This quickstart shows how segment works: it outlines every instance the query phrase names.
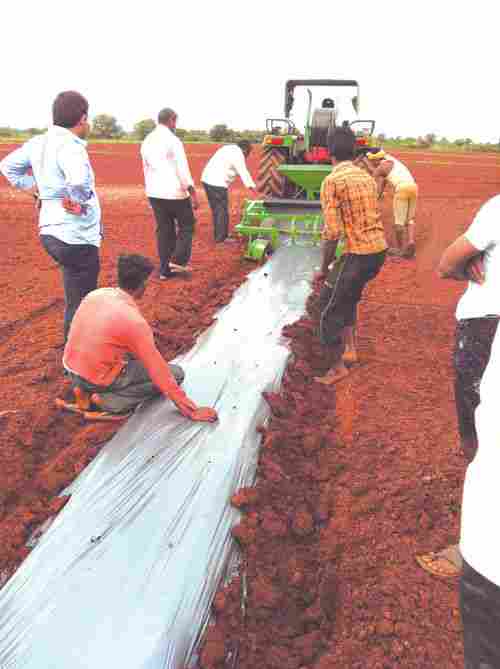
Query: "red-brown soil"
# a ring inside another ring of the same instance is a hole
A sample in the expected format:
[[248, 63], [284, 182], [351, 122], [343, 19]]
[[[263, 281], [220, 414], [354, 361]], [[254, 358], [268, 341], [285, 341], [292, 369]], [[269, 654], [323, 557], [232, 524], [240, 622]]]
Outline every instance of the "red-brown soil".
[[[456, 584], [431, 578], [417, 568], [414, 553], [442, 547], [457, 538], [464, 462], [458, 450], [451, 382], [450, 350], [454, 323], [453, 310], [462, 286], [438, 280], [432, 271], [443, 247], [464, 230], [481, 203], [500, 189], [500, 160], [496, 155], [411, 153], [401, 155], [414, 173], [420, 186], [416, 261], [390, 260], [367, 290], [360, 311], [359, 343], [360, 364], [336, 389], [317, 385], [311, 379], [326, 368], [314, 330], [314, 295], [310, 302], [311, 314], [286, 329], [296, 358], [290, 365], [280, 395], [267, 395], [274, 417], [264, 433], [257, 488], [238, 493], [232, 502], [245, 512], [234, 533], [243, 547], [243, 569], [247, 593], [244, 614], [240, 603], [243, 576], [221, 591], [214, 602], [217, 623], [210, 631], [201, 658], [204, 669], [222, 667], [228, 651], [238, 652], [238, 667], [283, 669], [460, 667], [463, 659]], [[59, 273], [38, 244], [34, 211], [29, 196], [13, 191], [0, 182], [3, 262], [0, 268], [0, 430], [0, 573], [8, 574], [28, 550], [23, 546], [31, 530], [65, 503], [54, 497], [95, 455], [117, 427], [85, 424], [77, 417], [60, 413], [53, 407], [54, 396], [66, 390], [61, 374], [63, 293]], [[199, 330], [208, 326], [217, 308], [228, 300], [249, 269], [238, 244], [214, 249], [207, 204], [203, 196], [192, 262], [197, 269], [190, 281], [179, 279], [165, 284], [153, 279], [144, 299], [144, 312], [155, 326], [159, 345], [167, 357], [189, 348]], [[90, 149], [103, 206], [106, 235], [102, 250], [101, 286], [112, 284], [118, 253], [135, 250], [156, 259], [153, 219], [143, 193], [137, 145], [94, 145]], [[215, 146], [189, 145], [188, 154], [196, 181]], [[233, 198], [235, 209], [244, 192], [239, 187]], [[384, 203], [384, 220], [390, 221], [390, 202]], [[10, 149], [0, 144], [0, 158]]]

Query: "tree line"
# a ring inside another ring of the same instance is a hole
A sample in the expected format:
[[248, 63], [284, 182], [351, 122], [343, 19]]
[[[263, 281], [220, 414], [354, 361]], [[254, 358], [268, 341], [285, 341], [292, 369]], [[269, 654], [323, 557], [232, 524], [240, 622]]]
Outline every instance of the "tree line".
[[[500, 139], [495, 143], [478, 143], [467, 137], [450, 140], [445, 137], [438, 138], [435, 133], [428, 133], [424, 136], [412, 137], [390, 137], [382, 132], [375, 137], [377, 143], [397, 148], [420, 149], [432, 148], [441, 149], [454, 149], [500, 151]], [[92, 121], [90, 139], [106, 140], [141, 141], [156, 127], [156, 122], [150, 118], [137, 122], [131, 132], [127, 132], [119, 125], [117, 120], [114, 116], [107, 114], [99, 114]], [[203, 130], [190, 130], [177, 128], [176, 133], [181, 140], [187, 142], [206, 142], [229, 143], [236, 142], [244, 139], [254, 143], [261, 143], [265, 134], [265, 130], [246, 130], [240, 131], [229, 128], [226, 124], [216, 124], [209, 131]], [[0, 139], [21, 139], [43, 133], [47, 129], [29, 128], [22, 130], [9, 127], [0, 127]]]
[[[156, 126], [156, 122], [151, 118], [138, 121], [131, 132], [127, 132], [119, 125], [117, 120], [114, 116], [106, 114], [99, 114], [93, 120], [91, 127], [90, 139], [142, 141]], [[226, 124], [216, 124], [209, 131], [203, 130], [190, 130], [177, 128], [176, 133], [179, 138], [188, 142], [236, 142], [244, 139], [260, 144], [266, 132], [258, 130], [248, 130], [238, 131], [231, 129]], [[46, 128], [28, 128], [23, 130], [9, 127], [0, 127], [0, 138], [17, 138], [36, 135], [45, 132]]]

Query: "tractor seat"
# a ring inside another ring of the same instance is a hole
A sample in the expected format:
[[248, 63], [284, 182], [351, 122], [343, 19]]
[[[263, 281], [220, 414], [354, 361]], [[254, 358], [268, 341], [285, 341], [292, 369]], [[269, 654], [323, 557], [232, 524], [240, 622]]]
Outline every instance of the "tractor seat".
[[311, 127], [310, 143], [311, 147], [327, 147], [328, 133], [330, 129], [335, 127], [336, 113], [336, 109], [329, 109], [321, 108], [315, 110], [313, 113]]

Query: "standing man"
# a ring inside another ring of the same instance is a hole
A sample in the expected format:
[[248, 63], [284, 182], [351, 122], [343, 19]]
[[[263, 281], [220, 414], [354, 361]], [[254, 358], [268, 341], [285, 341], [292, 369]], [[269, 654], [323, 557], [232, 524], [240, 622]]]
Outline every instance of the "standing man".
[[238, 174], [244, 184], [253, 194], [257, 193], [256, 186], [246, 166], [245, 160], [249, 157], [252, 147], [249, 141], [243, 140], [235, 144], [227, 145], [218, 149], [204, 168], [201, 179], [211, 209], [214, 229], [214, 239], [216, 243], [229, 242], [235, 241], [228, 237], [229, 226], [228, 189]]
[[[477, 452], [477, 435], [474, 417], [480, 400], [479, 388], [484, 371], [489, 361], [492, 344], [498, 325], [500, 313], [500, 231], [498, 224], [500, 217], [500, 194], [488, 201], [481, 207], [467, 231], [453, 242], [444, 252], [438, 267], [440, 278], [468, 281], [467, 289], [458, 302], [456, 313], [457, 322], [453, 358], [455, 377], [454, 388], [458, 427], [462, 451], [467, 462], [471, 463]], [[450, 577], [460, 576], [462, 567], [462, 558], [456, 544], [439, 551], [417, 556], [417, 562], [427, 571], [435, 576]]]
[[168, 107], [158, 113], [158, 125], [144, 140], [141, 147], [146, 193], [154, 213], [156, 224], [157, 247], [160, 260], [160, 280], [168, 279], [178, 274], [189, 271], [188, 265], [192, 251], [192, 242], [195, 224], [193, 209], [198, 209], [199, 204], [182, 142], [175, 135], [177, 113]]
[[480, 403], [475, 415], [478, 438], [478, 450], [474, 461], [467, 467], [462, 501], [460, 549], [464, 559], [460, 583], [460, 604], [463, 626], [465, 669], [494, 669], [500, 666], [500, 641], [498, 632], [500, 625], [500, 545], [498, 537], [498, 511], [500, 503], [499, 475], [500, 471], [500, 430], [498, 404], [500, 389], [500, 337], [498, 333], [494, 339], [490, 358], [480, 384]]
[[53, 126], [45, 133], [32, 139], [0, 161], [0, 171], [13, 186], [31, 192], [38, 202], [40, 240], [46, 251], [59, 265], [62, 271], [65, 301], [64, 326], [64, 337], [66, 341], [74, 313], [85, 295], [96, 288], [100, 266], [99, 261], [99, 247], [101, 243], [101, 210], [95, 190], [95, 179], [87, 152], [85, 139], [89, 134], [88, 111], [88, 101], [76, 91], [65, 91], [58, 95], [53, 104]]
[[416, 249], [415, 238], [415, 218], [418, 188], [413, 176], [405, 165], [394, 157], [381, 150], [376, 153], [368, 153], [363, 161], [368, 170], [373, 176], [377, 183], [379, 198], [383, 196], [384, 190], [387, 182], [393, 187], [394, 193], [393, 201], [394, 223], [394, 228], [396, 248], [388, 250], [390, 254], [408, 258], [414, 258]]
[[89, 410], [94, 403], [103, 413], [100, 418], [116, 415], [126, 415], [144, 401], [162, 394], [173, 402], [181, 413], [193, 421], [212, 422], [217, 420], [217, 413], [211, 408], [197, 407], [179, 387], [184, 378], [184, 372], [178, 365], [168, 365], [156, 347], [152, 330], [142, 315], [137, 303], [144, 295], [148, 278], [153, 270], [153, 264], [145, 257], [135, 254], [120, 256], [118, 260], [118, 288], [102, 288], [91, 293], [83, 300], [75, 316], [64, 352], [63, 364], [71, 379], [77, 400], [77, 407], [61, 402], [63, 406], [81, 411]]
[[[355, 134], [348, 128], [341, 127], [335, 130], [331, 136], [329, 149], [335, 166], [330, 175], [323, 182], [321, 189], [321, 202], [324, 216], [323, 249], [322, 268], [317, 278], [326, 279], [320, 294], [320, 341], [330, 355], [331, 369], [322, 377], [316, 377], [316, 381], [325, 385], [335, 384], [349, 374], [346, 365], [357, 361], [355, 338], [356, 310], [366, 284], [378, 274], [384, 262], [387, 248], [377, 200], [377, 187], [373, 178], [362, 169], [353, 164], [356, 142]], [[334, 263], [338, 244], [341, 239], [344, 245], [344, 254]]]

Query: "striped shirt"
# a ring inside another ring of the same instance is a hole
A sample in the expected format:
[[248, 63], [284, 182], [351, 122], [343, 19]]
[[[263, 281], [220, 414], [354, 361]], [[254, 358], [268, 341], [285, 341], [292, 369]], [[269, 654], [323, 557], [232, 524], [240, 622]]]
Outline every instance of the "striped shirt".
[[384, 231], [377, 200], [377, 188], [375, 180], [363, 170], [357, 167], [350, 161], [342, 161], [336, 165], [329, 176], [324, 179], [321, 189], [321, 201], [324, 219], [323, 239], [331, 241], [343, 239], [345, 244], [345, 252], [360, 255], [379, 253], [387, 248]]

